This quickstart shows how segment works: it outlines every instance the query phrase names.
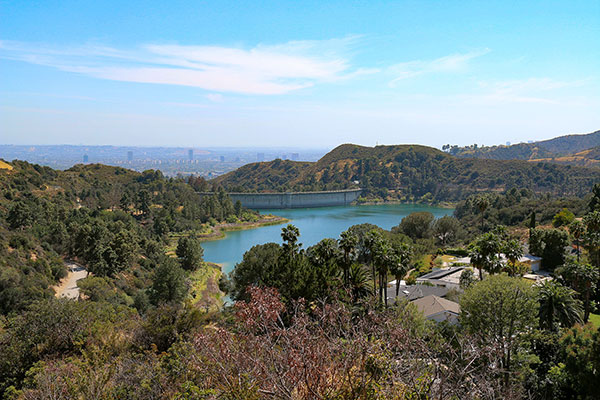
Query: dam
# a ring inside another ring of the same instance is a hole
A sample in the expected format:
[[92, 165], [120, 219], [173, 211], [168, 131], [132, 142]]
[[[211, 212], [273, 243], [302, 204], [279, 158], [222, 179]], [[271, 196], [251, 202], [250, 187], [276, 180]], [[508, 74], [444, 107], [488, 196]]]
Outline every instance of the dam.
[[[265, 193], [246, 193], [234, 192], [228, 194], [234, 203], [239, 200], [244, 208], [255, 209], [278, 209], [299, 208], [322, 207], [348, 205], [357, 200], [363, 190], [359, 189], [350, 189], [348, 190], [305, 192]], [[208, 195], [213, 193], [198, 193], [201, 195]]]

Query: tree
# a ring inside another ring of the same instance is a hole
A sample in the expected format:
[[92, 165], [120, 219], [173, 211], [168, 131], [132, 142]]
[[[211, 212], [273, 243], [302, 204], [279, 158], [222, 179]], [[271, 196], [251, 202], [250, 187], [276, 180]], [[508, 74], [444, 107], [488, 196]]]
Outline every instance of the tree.
[[150, 205], [151, 203], [150, 194], [146, 189], [142, 190], [138, 193], [137, 201], [136, 206], [137, 204], [137, 209], [141, 211], [143, 215], [147, 215], [150, 211]]
[[492, 232], [488, 232], [478, 237], [470, 246], [469, 256], [471, 259], [471, 264], [479, 270], [479, 276], [480, 280], [483, 280], [483, 270], [491, 274], [499, 272], [502, 266], [499, 254], [502, 248], [502, 244], [498, 236]]
[[432, 224], [435, 218], [431, 212], [414, 212], [403, 218], [399, 225], [391, 230], [394, 233], [398, 232], [403, 233], [413, 239], [420, 239], [429, 238], [431, 235]]
[[123, 229], [116, 234], [111, 244], [114, 251], [117, 257], [118, 270], [122, 270], [126, 268], [130, 267], [138, 250], [138, 246], [137, 241], [131, 231]]
[[396, 297], [398, 297], [399, 293], [400, 282], [404, 277], [407, 273], [410, 267], [410, 263], [412, 255], [412, 247], [405, 243], [400, 243], [393, 246], [394, 255], [391, 261], [389, 268], [391, 274], [394, 275], [396, 282]]
[[484, 228], [484, 220], [485, 212], [489, 206], [490, 204], [489, 197], [485, 195], [481, 195], [475, 199], [475, 205], [480, 214], [481, 222], [481, 229], [483, 232]]
[[531, 254], [542, 257], [542, 265], [545, 269], [552, 270], [557, 266], [562, 265], [565, 261], [565, 248], [570, 244], [568, 233], [560, 229], [532, 229], [530, 233], [529, 249]]
[[157, 305], [162, 303], [177, 302], [181, 302], [187, 294], [187, 286], [183, 269], [179, 266], [175, 260], [169, 257], [164, 257], [162, 261], [155, 270], [149, 297], [153, 304]]
[[575, 242], [577, 250], [577, 262], [581, 261], [580, 260], [581, 248], [581, 241], [584, 237], [586, 232], [585, 224], [580, 220], [574, 220], [569, 226], [569, 231]]
[[297, 242], [300, 235], [299, 229], [295, 226], [289, 223], [286, 227], [282, 228], [281, 236], [284, 242], [282, 246], [284, 253], [291, 258], [293, 258], [299, 250], [303, 244]]
[[237, 217], [241, 217], [243, 209], [242, 204], [240, 200], [238, 200], [235, 202], [234, 209], [235, 214]]
[[176, 250], [176, 254], [178, 257], [182, 268], [186, 270], [194, 270], [198, 268], [201, 264], [203, 260], [204, 251], [199, 240], [195, 238], [189, 237], [182, 237], [178, 240], [178, 244]]
[[456, 242], [460, 235], [462, 228], [459, 221], [455, 218], [451, 216], [445, 216], [436, 220], [433, 226], [433, 230], [434, 236], [438, 239], [439, 243], [443, 246]]
[[519, 259], [523, 256], [524, 252], [523, 247], [520, 241], [516, 239], [512, 239], [506, 241], [502, 246], [502, 250], [507, 260], [507, 266], [506, 271], [510, 276], [522, 275], [518, 266]]
[[338, 241], [340, 247], [343, 252], [343, 260], [342, 264], [344, 285], [349, 285], [349, 271], [352, 264], [358, 243], [358, 237], [354, 234], [348, 230], [342, 232]]
[[529, 230], [537, 228], [536, 227], [536, 214], [535, 210], [533, 210], [530, 215], [530, 219], [528, 225]]
[[120, 207], [123, 211], [128, 211], [131, 201], [130, 197], [127, 191], [124, 191], [119, 203]]
[[590, 212], [599, 211], [600, 211], [600, 184], [596, 183], [593, 187], [592, 192], [592, 196], [588, 204], [588, 205]]
[[339, 287], [339, 275], [340, 269], [338, 265], [340, 258], [340, 251], [338, 247], [338, 243], [335, 239], [327, 238], [322, 240], [315, 245], [306, 250], [306, 254], [313, 267], [311, 272], [320, 289], [319, 292], [324, 295], [329, 294], [335, 286]]
[[571, 289], [553, 280], [552, 281], [546, 280], [538, 287], [538, 296], [540, 305], [539, 314], [540, 328], [554, 331], [558, 330], [558, 323], [563, 327], [570, 327], [582, 321], [582, 307], [581, 302], [574, 297], [576, 293]]
[[559, 365], [559, 376], [562, 375], [560, 381], [564, 382], [566, 391], [565, 398], [590, 399], [596, 399], [600, 398], [600, 386], [598, 383], [600, 380], [600, 330], [590, 324], [583, 326], [577, 325], [566, 332], [559, 341], [561, 359], [565, 361]]
[[276, 243], [268, 243], [260, 245], [255, 245], [244, 253], [242, 261], [236, 265], [230, 275], [231, 285], [231, 297], [235, 300], [243, 300], [247, 299], [247, 294], [246, 289], [251, 286], [262, 287], [276, 287], [276, 273], [279, 269], [278, 263], [281, 252], [281, 246]]
[[505, 373], [505, 382], [507, 382], [512, 368], [512, 360], [524, 347], [526, 343], [524, 339], [528, 332], [537, 325], [537, 316], [539, 306], [536, 293], [530, 283], [525, 282], [519, 278], [515, 278], [500, 274], [491, 276], [467, 289], [460, 300], [461, 311], [460, 320], [468, 332], [479, 338], [484, 344], [499, 345], [502, 353], [501, 366]]
[[34, 214], [29, 205], [20, 200], [13, 204], [10, 208], [6, 219], [11, 229], [21, 229], [30, 226], [34, 221]]
[[574, 221], [575, 217], [575, 216], [572, 212], [565, 208], [564, 207], [561, 211], [554, 216], [552, 221], [552, 225], [556, 228], [563, 226], [567, 226]]
[[357, 263], [353, 263], [350, 267], [349, 272], [349, 287], [351, 288], [352, 294], [353, 299], [358, 300], [367, 297], [370, 293], [368, 272], [363, 265]]
[[584, 242], [585, 246], [590, 254], [590, 258], [593, 265], [600, 268], [600, 211], [595, 211], [587, 214], [583, 217], [583, 222], [585, 226]]
[[567, 263], [556, 270], [556, 275], [559, 276], [575, 290], [579, 293], [583, 300], [584, 306], [584, 312], [583, 321], [587, 323], [591, 309], [591, 303], [590, 298], [596, 287], [599, 276], [598, 269], [588, 264], [574, 263]]
[[377, 295], [377, 284], [378, 278], [377, 267], [382, 256], [383, 252], [384, 243], [384, 239], [382, 234], [379, 230], [373, 229], [366, 235], [365, 241], [365, 245], [367, 256], [368, 263], [371, 265], [371, 274], [373, 281], [373, 296], [376, 297]]
[[472, 269], [468, 268], [463, 270], [460, 276], [459, 281], [459, 285], [460, 287], [463, 291], [468, 289], [472, 284], [476, 282], [476, 278], [474, 276]]

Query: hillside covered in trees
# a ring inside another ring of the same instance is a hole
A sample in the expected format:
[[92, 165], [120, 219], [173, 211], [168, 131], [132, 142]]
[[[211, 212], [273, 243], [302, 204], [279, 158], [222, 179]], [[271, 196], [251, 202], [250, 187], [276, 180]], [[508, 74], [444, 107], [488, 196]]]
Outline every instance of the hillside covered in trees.
[[600, 171], [582, 167], [562, 166], [546, 162], [534, 163], [516, 160], [485, 160], [473, 158], [459, 158], [433, 148], [416, 145], [405, 145], [366, 147], [350, 144], [344, 144], [334, 149], [315, 163], [301, 163], [280, 160], [250, 164], [215, 179], [215, 183], [231, 191], [268, 192], [330, 190], [360, 187], [364, 189], [363, 195], [368, 199], [385, 199], [415, 202], [436, 202], [461, 200], [472, 194], [484, 191], [501, 191], [513, 188], [524, 188], [537, 192], [563, 196], [570, 195], [580, 195], [589, 191], [594, 183], [600, 180]]
[[[599, 331], [595, 325], [600, 259], [600, 184], [582, 198], [558, 198], [523, 188], [471, 196], [458, 204], [455, 215], [437, 219], [429, 212], [413, 212], [389, 230], [367, 223], [351, 226], [337, 238], [326, 238], [305, 249], [301, 243], [301, 232], [291, 224], [281, 230], [281, 243], [258, 244], [248, 249], [227, 279], [203, 261], [203, 251], [195, 233], [219, 221], [252, 220], [258, 215], [233, 204], [225, 192], [200, 179], [167, 179], [154, 170], [141, 173], [100, 165], [78, 166], [63, 172], [22, 162], [3, 163], [0, 176], [0, 400], [84, 399], [357, 399], [471, 398], [484, 399], [597, 398]], [[460, 275], [460, 284], [445, 295], [460, 308], [455, 323], [431, 321], [413, 302], [398, 298], [399, 287], [391, 282], [413, 283], [453, 259], [453, 255], [470, 256], [472, 267]], [[82, 295], [76, 300], [56, 298], [52, 287], [65, 274], [64, 259], [78, 260], [91, 274], [77, 282]], [[554, 279], [534, 285], [522, 275], [528, 271], [518, 261], [524, 251], [521, 230], [528, 229], [527, 245]], [[354, 146], [343, 146], [320, 161], [300, 168], [323, 168], [353, 159]], [[222, 289], [236, 304], [213, 308], [203, 301], [201, 286]], [[383, 148], [365, 149], [374, 159], [392, 160], [398, 149]], [[432, 150], [430, 156], [443, 162], [448, 156]], [[198, 199], [197, 191], [215, 190], [215, 194]], [[565, 251], [575, 244], [577, 255]], [[200, 275], [213, 281], [198, 282]]]
[[[594, 165], [593, 161], [588, 163], [582, 160], [589, 158], [592, 160], [597, 160], [592, 153], [588, 155], [586, 151], [600, 146], [600, 131], [596, 131], [588, 134], [578, 134], [561, 136], [556, 138], [528, 143], [521, 143], [510, 145], [482, 146], [473, 145], [463, 147], [446, 145], [442, 148], [450, 154], [458, 157], [492, 159], [499, 160], [514, 160], [545, 161], [562, 163], [574, 165]], [[575, 159], [569, 159], [572, 155]]]
[[[185, 264], [190, 271], [199, 267], [214, 268], [202, 263], [195, 237], [216, 224], [258, 220], [258, 214], [244, 209], [238, 204], [233, 204], [226, 192], [218, 191], [213, 195], [199, 198], [195, 190], [205, 190], [206, 182], [191, 177], [188, 181], [165, 178], [160, 171], [151, 170], [140, 173], [120, 168], [101, 165], [78, 165], [66, 171], [60, 171], [19, 161], [4, 164], [0, 174], [0, 315], [25, 309], [33, 302], [54, 297], [54, 292], [51, 287], [67, 274], [63, 259], [75, 260], [82, 264], [93, 276], [80, 283], [84, 295], [103, 299], [112, 298], [116, 303], [131, 306], [144, 307], [161, 296], [158, 292], [150, 290], [155, 272], [166, 265], [165, 274], [180, 274], [183, 283], [184, 273], [165, 256], [165, 250], [176, 245], [177, 238], [188, 239], [182, 241], [179, 257], [191, 257], [195, 262]], [[217, 281], [220, 272], [211, 270], [209, 276]]]

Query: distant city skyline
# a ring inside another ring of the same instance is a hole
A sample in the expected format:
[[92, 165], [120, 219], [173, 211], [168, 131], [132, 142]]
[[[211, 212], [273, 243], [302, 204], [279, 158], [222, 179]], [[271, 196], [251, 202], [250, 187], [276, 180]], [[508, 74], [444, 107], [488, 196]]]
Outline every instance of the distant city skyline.
[[[375, 144], [422, 144], [439, 148], [445, 144], [499, 144], [535, 141], [573, 133], [584, 134], [600, 129], [600, 2], [596, 1], [472, 1], [450, 2], [434, 1], [360, 2], [336, 1], [167, 1], [90, 2], [69, 0], [39, 2], [3, 2], [0, 8], [0, 144], [28, 145], [70, 144], [75, 145], [162, 146], [194, 148], [283, 146], [330, 149], [342, 143]], [[194, 152], [183, 156], [194, 160]]]

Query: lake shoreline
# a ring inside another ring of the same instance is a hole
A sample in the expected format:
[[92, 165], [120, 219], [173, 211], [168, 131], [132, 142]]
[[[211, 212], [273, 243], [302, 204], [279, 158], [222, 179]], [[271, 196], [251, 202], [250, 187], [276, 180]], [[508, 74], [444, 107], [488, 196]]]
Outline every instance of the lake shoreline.
[[286, 218], [272, 215], [267, 215], [257, 221], [253, 222], [225, 223], [217, 224], [212, 228], [212, 232], [204, 234], [199, 234], [196, 236], [201, 242], [220, 240], [226, 238], [226, 232], [248, 230], [268, 226], [283, 224], [289, 222], [290, 220]]
[[371, 201], [358, 202], [351, 205], [361, 206], [366, 205], [364, 206], [383, 205], [405, 205], [424, 206], [440, 208], [449, 209], [455, 209], [457, 204], [458, 203], [445, 202], [433, 204], [414, 202], [399, 201], [394, 200], [386, 201], [379, 201], [373, 200]]

